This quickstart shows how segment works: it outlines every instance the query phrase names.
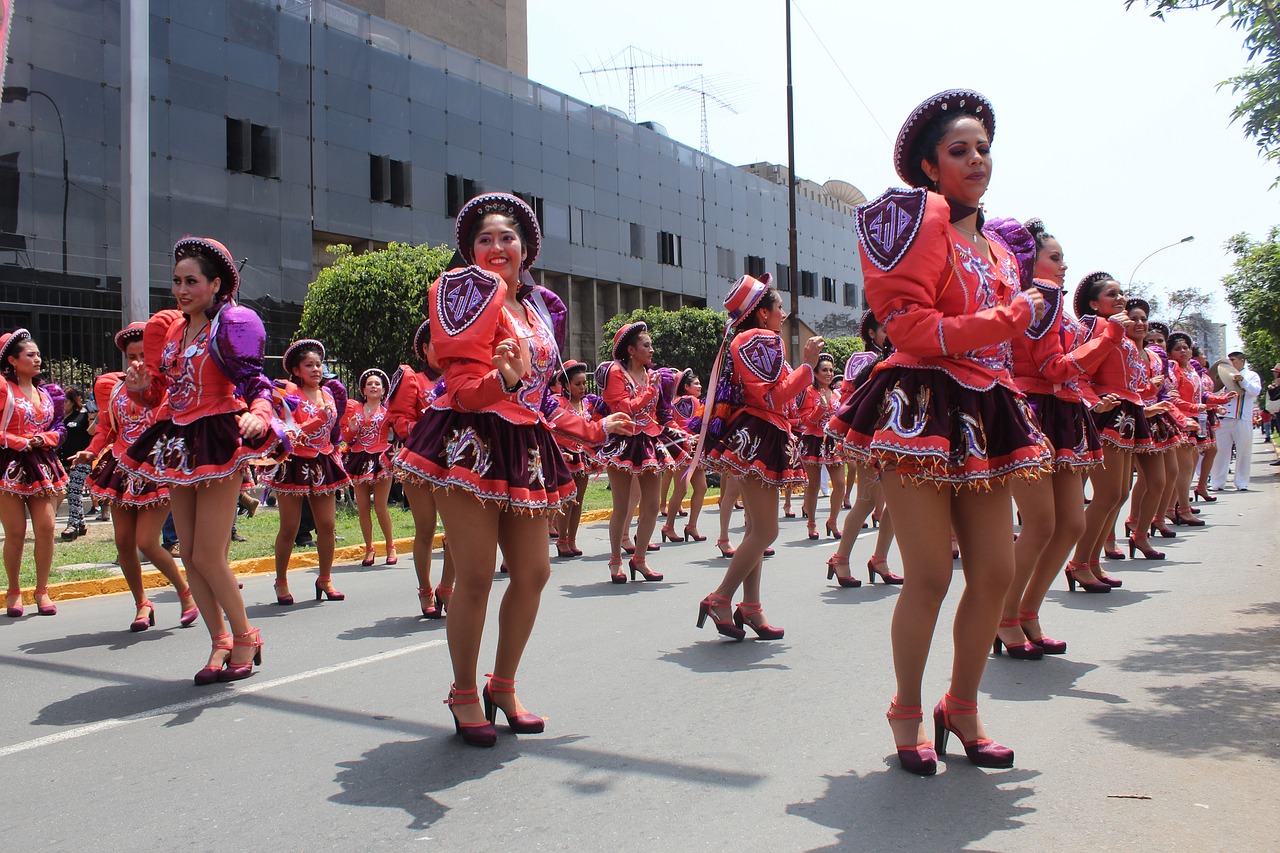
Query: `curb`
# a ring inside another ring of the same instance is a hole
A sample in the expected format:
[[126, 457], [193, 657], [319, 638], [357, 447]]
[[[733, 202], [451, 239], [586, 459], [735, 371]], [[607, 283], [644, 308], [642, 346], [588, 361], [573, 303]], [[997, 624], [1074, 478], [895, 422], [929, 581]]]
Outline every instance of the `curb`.
[[[128, 592], [129, 588], [124, 576], [118, 575], [106, 578], [62, 582], [48, 585], [48, 594], [52, 601], [68, 601], [98, 596]], [[275, 572], [274, 556], [266, 556], [230, 562], [230, 567], [235, 575], [251, 575]], [[294, 552], [290, 559], [288, 570], [293, 571], [318, 567], [318, 555], [316, 551]], [[364, 557], [364, 545], [354, 545], [334, 549], [334, 564], [358, 561]], [[171, 586], [169, 582], [157, 569], [142, 572], [143, 589], [152, 589]], [[611, 519], [612, 509], [602, 509], [582, 513], [581, 523], [593, 523]], [[412, 550], [414, 537], [395, 539], [396, 551]], [[34, 587], [23, 587], [22, 600], [25, 605], [34, 605]], [[442, 547], [444, 534], [435, 534], [432, 546], [436, 551]], [[374, 548], [378, 557], [385, 558], [385, 544], [377, 543]], [[719, 501], [718, 497], [705, 501], [704, 506], [718, 506]], [[688, 506], [691, 500], [686, 498], [681, 506]]]

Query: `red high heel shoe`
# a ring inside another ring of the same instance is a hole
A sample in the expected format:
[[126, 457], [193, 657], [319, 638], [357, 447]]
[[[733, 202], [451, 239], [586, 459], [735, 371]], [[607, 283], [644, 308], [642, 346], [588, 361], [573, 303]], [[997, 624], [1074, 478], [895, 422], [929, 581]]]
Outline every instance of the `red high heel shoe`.
[[229, 657], [225, 668], [218, 672], [217, 680], [224, 682], [239, 680], [249, 677], [252, 673], [254, 665], [260, 666], [262, 662], [262, 651], [263, 643], [260, 638], [258, 629], [251, 627], [248, 631], [234, 636], [233, 643], [235, 647], [253, 647], [253, 655], [249, 662], [241, 664], [233, 663]]
[[825, 533], [836, 540], [840, 540], [842, 537], [842, 533], [837, 527], [833, 526], [833, 522], [829, 521], [825, 524]]
[[[867, 566], [869, 574], [869, 581], [874, 585], [877, 574], [883, 583], [890, 585], [900, 585], [904, 583], [904, 577], [894, 573], [887, 568], [887, 561], [885, 557], [874, 555], [868, 560]], [[878, 563], [886, 564], [884, 569], [877, 568]]]
[[[1038, 660], [1042, 658], [1044, 653], [1039, 646], [1029, 641], [1020, 644], [1012, 645], [1005, 644], [998, 635], [994, 638], [992, 650], [994, 655], [1000, 655], [1002, 644], [1010, 658], [1022, 660]], [[999, 624], [1001, 628], [1020, 627], [1020, 620], [1016, 618], [1002, 618]]]
[[374, 565], [376, 558], [376, 550], [372, 547], [367, 547], [366, 550], [365, 555], [360, 564], [363, 567], [371, 567]]
[[1150, 535], [1154, 535], [1158, 533], [1161, 538], [1173, 538], [1177, 535], [1175, 531], [1169, 529], [1153, 520], [1152, 524], [1150, 526]]
[[1202, 527], [1206, 525], [1205, 521], [1196, 517], [1195, 510], [1179, 503], [1176, 508], [1175, 523], [1185, 525], [1196, 527]]
[[772, 626], [765, 622], [757, 624], [746, 617], [751, 616], [757, 616], [763, 620], [762, 605], [758, 602], [741, 602], [734, 611], [734, 624], [741, 631], [744, 625], [751, 627], [759, 639], [770, 640], [783, 639], [785, 632], [783, 628]]
[[574, 550], [567, 539], [559, 538], [556, 542], [556, 546], [557, 556], [561, 558], [571, 558], [575, 556]]
[[678, 536], [673, 526], [665, 525], [660, 530], [661, 543], [669, 542], [678, 543], [685, 541]]
[[952, 724], [950, 718], [954, 716], [977, 714], [977, 704], [958, 699], [947, 693], [934, 709], [935, 735], [938, 753], [945, 756], [947, 741], [950, 734], [954, 733], [962, 741], [966, 755], [975, 766], [991, 768], [1005, 768], [1012, 767], [1014, 762], [1014, 751], [985, 737], [965, 742], [963, 736]]
[[635, 544], [627, 538], [624, 538], [621, 547], [623, 552], [630, 555], [635, 554], [636, 550]]
[[[1067, 647], [1067, 642], [1042, 636], [1038, 638], [1034, 638], [1029, 635], [1024, 626], [1023, 630], [1030, 642], [1040, 647], [1044, 655], [1056, 655], [1065, 654]], [[1023, 610], [1019, 610], [1019, 624], [1039, 620], [1038, 613]]]
[[19, 618], [23, 616], [24, 611], [21, 588], [9, 588], [6, 592], [6, 616], [10, 618]]
[[[276, 580], [273, 585], [275, 592], [278, 606], [292, 606], [295, 602], [294, 597], [288, 591], [288, 584], [287, 580], [282, 581]], [[281, 595], [281, 589], [285, 590], [285, 594]]]
[[[219, 674], [226, 665], [228, 659], [224, 659], [221, 665], [207, 665], [197, 672], [194, 677], [194, 684], [200, 686], [214, 683], [219, 680]], [[216, 636], [212, 640], [211, 658], [214, 652], [222, 650], [230, 652], [233, 650], [233, 639], [230, 632]]]
[[184, 628], [193, 624], [198, 618], [200, 614], [194, 599], [189, 589], [184, 593], [179, 593], [180, 600], [180, 604], [190, 601], [191, 606], [188, 608], [182, 608], [180, 615], [180, 626]]
[[729, 547], [728, 544], [730, 540], [727, 538], [717, 540], [716, 547], [719, 549], [721, 557], [726, 558], [732, 558], [736, 552], [736, 549]]
[[398, 554], [394, 545], [392, 545], [387, 548], [387, 554], [384, 565], [391, 566], [398, 564]]
[[578, 557], [583, 556], [584, 552], [576, 547], [576, 539], [569, 539], [568, 542], [570, 548], [572, 552], [572, 557]]
[[[894, 743], [901, 768], [908, 772], [922, 776], [931, 776], [936, 774], [937, 766], [937, 754], [931, 741], [923, 743], [904, 745]], [[923, 721], [922, 706], [900, 706], [895, 695], [886, 716], [892, 726], [892, 720], [906, 720]]]
[[615, 584], [625, 584], [627, 581], [626, 575], [621, 572], [621, 557], [611, 557], [608, 564], [611, 582]]
[[[443, 615], [435, 601], [432, 588], [428, 586], [426, 587], [418, 587], [417, 591], [422, 617], [429, 619], [440, 619]], [[427, 603], [423, 603], [425, 598]]]
[[873, 528], [878, 528], [880, 521], [882, 517], [882, 512], [877, 510], [873, 510], [871, 516], [871, 523]]
[[[1074, 592], [1078, 583], [1085, 593], [1110, 593], [1111, 587], [1107, 584], [1093, 580], [1086, 564], [1068, 561], [1064, 573], [1067, 579], [1069, 591]], [[1090, 580], [1077, 580], [1073, 572], [1083, 572], [1089, 575]]]
[[730, 600], [713, 592], [700, 602], [699, 613], [696, 624], [696, 628], [702, 628], [709, 615], [720, 634], [736, 640], [743, 640], [745, 636], [745, 631], [730, 620], [723, 621], [717, 618], [714, 612], [714, 608], [731, 606]]
[[462, 723], [452, 708], [456, 705], [479, 704], [478, 688], [459, 690], [452, 683], [448, 697], [443, 703], [449, 706], [455, 723], [455, 731], [467, 745], [482, 747], [493, 747], [497, 740], [497, 731], [493, 723], [488, 720], [482, 723]]
[[761, 556], [766, 558], [774, 556], [776, 552], [772, 547], [766, 547]]
[[321, 576], [316, 579], [315, 584], [316, 602], [321, 601], [322, 596], [329, 601], [341, 601], [345, 600], [345, 594], [338, 591], [332, 586], [331, 576]]
[[57, 606], [51, 603], [48, 605], [42, 605], [38, 602], [41, 596], [48, 597], [48, 590], [47, 586], [37, 586], [33, 591], [37, 608], [37, 615], [44, 616], [52, 616], [56, 615], [58, 611]]
[[1144, 559], [1149, 560], [1161, 560], [1165, 559], [1165, 553], [1154, 549], [1150, 545], [1149, 536], [1144, 535], [1140, 538], [1135, 534], [1130, 536], [1128, 540], [1129, 546], [1129, 557], [1133, 560], [1135, 550], [1142, 553]]
[[697, 542], [706, 541], [707, 536], [703, 535], [700, 535], [694, 531], [688, 525], [684, 529], [684, 541], [687, 542], [691, 540]]
[[436, 618], [443, 618], [447, 613], [448, 605], [454, 590], [452, 586], [447, 587], [438, 584], [435, 591], [435, 604], [440, 616]]
[[850, 574], [845, 576], [839, 574], [838, 567], [843, 566], [847, 568], [849, 565], [849, 559], [840, 557], [838, 554], [831, 556], [827, 562], [827, 580], [836, 579], [840, 587], [845, 588], [857, 588], [861, 586], [861, 581], [854, 577]]
[[[793, 519], [797, 516], [794, 511], [788, 509], [784, 509], [783, 516], [784, 518]], [[804, 515], [807, 517], [807, 514]]]
[[130, 624], [130, 632], [142, 632], [155, 625], [155, 609], [150, 599], [145, 599], [137, 605], [137, 609], [147, 608], [148, 612], [146, 617], [138, 617]]
[[1099, 561], [1089, 561], [1088, 566], [1089, 570], [1093, 573], [1097, 580], [1109, 586], [1114, 588], [1123, 586], [1123, 581], [1106, 574], [1102, 572]]
[[[1103, 556], [1109, 560], [1124, 560], [1125, 556], [1123, 552], [1119, 550], [1115, 547], [1116, 543], [1114, 539], [1108, 539], [1104, 545]], [[1113, 546], [1107, 549], [1106, 545]]]
[[960, 558], [960, 553], [958, 541], [953, 534], [951, 537], [951, 555], [953, 560]]
[[1198, 486], [1193, 492], [1193, 501], [1203, 500], [1209, 503], [1217, 502], [1218, 498], [1210, 495], [1205, 487]]
[[806, 522], [807, 534], [808, 540], [818, 540], [820, 537], [816, 529], [816, 521], [812, 520]]
[[661, 581], [665, 578], [663, 574], [649, 571], [646, 564], [643, 561], [639, 562], [633, 557], [628, 562], [631, 581], [635, 581], [637, 573], [647, 581]]
[[[492, 724], [496, 721], [496, 712], [500, 708], [493, 699], [493, 693], [515, 693], [514, 681], [486, 674], [489, 680], [483, 691], [484, 707], [486, 719]], [[545, 719], [528, 712], [513, 715], [502, 709], [508, 725], [512, 732], [519, 734], [531, 734], [542, 733], [545, 728]]]

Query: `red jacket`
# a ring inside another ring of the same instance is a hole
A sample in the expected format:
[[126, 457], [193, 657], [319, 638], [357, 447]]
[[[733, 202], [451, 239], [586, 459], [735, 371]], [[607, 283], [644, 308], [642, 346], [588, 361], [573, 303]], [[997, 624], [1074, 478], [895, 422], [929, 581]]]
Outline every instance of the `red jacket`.
[[1064, 289], [1051, 282], [1037, 280], [1035, 284], [1044, 296], [1047, 308], [1045, 316], [1024, 333], [1013, 338], [1013, 372], [1016, 384], [1023, 392], [1055, 396], [1069, 402], [1080, 402], [1082, 397], [1078, 382], [1079, 377], [1089, 374], [1099, 366], [1110, 351], [1119, 346], [1123, 335], [1123, 326], [1117, 323], [1106, 322], [1099, 336], [1089, 341], [1083, 328], [1072, 318], [1064, 313]]
[[787, 408], [813, 379], [813, 370], [807, 363], [794, 370], [784, 360], [781, 339], [776, 332], [758, 328], [737, 333], [728, 348], [732, 361], [732, 382], [738, 390], [742, 405], [739, 413], [745, 411], [789, 433], [791, 425], [787, 416]]

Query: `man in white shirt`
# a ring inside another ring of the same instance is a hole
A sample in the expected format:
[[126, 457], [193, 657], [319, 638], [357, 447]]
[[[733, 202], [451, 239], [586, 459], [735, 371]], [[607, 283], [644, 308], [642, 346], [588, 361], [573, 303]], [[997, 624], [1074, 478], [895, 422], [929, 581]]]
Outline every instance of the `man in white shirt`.
[[1248, 491], [1251, 465], [1253, 414], [1256, 397], [1261, 393], [1262, 387], [1259, 375], [1246, 366], [1243, 352], [1230, 352], [1228, 357], [1235, 371], [1232, 378], [1243, 387], [1243, 392], [1225, 405], [1226, 413], [1222, 415], [1217, 434], [1218, 449], [1210, 474], [1209, 487], [1217, 492], [1225, 487], [1233, 446], [1236, 452], [1235, 485], [1238, 491]]

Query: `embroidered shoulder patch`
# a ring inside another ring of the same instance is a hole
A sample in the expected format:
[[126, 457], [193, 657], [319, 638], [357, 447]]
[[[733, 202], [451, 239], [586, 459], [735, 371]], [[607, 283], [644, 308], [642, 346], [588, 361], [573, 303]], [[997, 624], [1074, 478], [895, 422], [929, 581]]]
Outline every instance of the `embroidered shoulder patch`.
[[862, 249], [875, 266], [884, 271], [889, 271], [899, 262], [913, 243], [924, 217], [927, 193], [926, 189], [907, 189], [891, 188], [875, 200], [857, 208], [855, 212], [855, 228]]
[[389, 386], [385, 394], [385, 398], [388, 402], [393, 399], [405, 375], [405, 365], [401, 365], [391, 376]]
[[686, 421], [692, 417], [695, 409], [695, 401], [693, 397], [689, 396], [678, 398], [673, 404], [673, 409]]
[[499, 288], [499, 283], [489, 274], [474, 266], [444, 273], [438, 282], [435, 308], [441, 324], [448, 336], [457, 336], [473, 324], [488, 305]]
[[865, 351], [851, 354], [846, 363], [844, 373], [844, 378], [850, 381], [854, 379], [865, 369], [877, 360], [877, 355], [872, 352]]
[[1090, 314], [1079, 317], [1076, 321], [1083, 330], [1083, 339], [1087, 340], [1092, 337], [1095, 325], [1099, 318], [1095, 315]]
[[1036, 284], [1036, 286], [1044, 298], [1046, 306], [1045, 312], [1038, 322], [1032, 324], [1025, 333], [1031, 340], [1038, 340], [1057, 325], [1062, 309], [1062, 298], [1063, 292], [1060, 288]]
[[780, 377], [783, 359], [781, 339], [776, 335], [761, 335], [754, 336], [738, 350], [738, 355], [744, 364], [754, 375], [767, 382], [777, 382]]

